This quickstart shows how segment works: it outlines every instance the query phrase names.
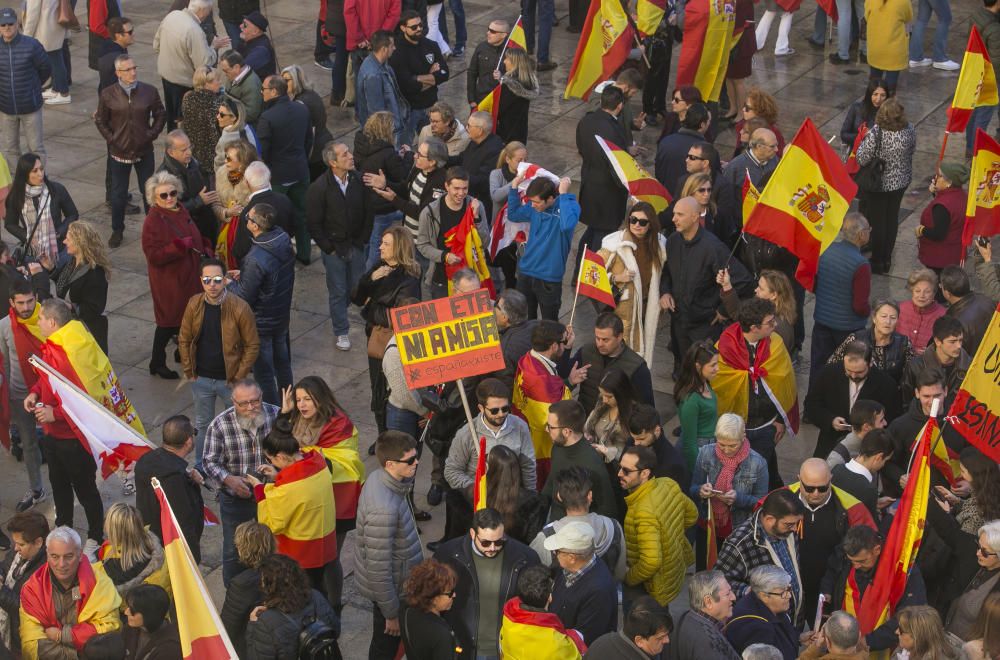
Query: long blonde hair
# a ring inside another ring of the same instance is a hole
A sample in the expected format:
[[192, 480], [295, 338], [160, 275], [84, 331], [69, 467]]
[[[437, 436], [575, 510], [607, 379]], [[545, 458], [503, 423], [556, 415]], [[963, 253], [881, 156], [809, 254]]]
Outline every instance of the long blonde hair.
[[[705, 183], [712, 185], [712, 178], [710, 174], [702, 172], [690, 174], [686, 180], [681, 193], [681, 197], [693, 196], [699, 187]], [[714, 214], [716, 211], [716, 205], [712, 196], [709, 196], [708, 209]]]
[[509, 58], [513, 67], [513, 71], [508, 71], [506, 74], [516, 79], [523, 87], [530, 89], [538, 89], [538, 83], [535, 73], [534, 65], [530, 57], [523, 51], [519, 49], [508, 49], [505, 54], [505, 58]]
[[140, 515], [136, 507], [120, 502], [112, 505], [107, 512], [104, 524], [104, 530], [109, 546], [118, 556], [122, 569], [127, 572], [135, 566], [148, 561], [152, 555], [154, 549]]
[[409, 231], [400, 226], [393, 226], [383, 232], [383, 236], [389, 234], [393, 236], [393, 257], [396, 261], [399, 267], [409, 274], [415, 277], [420, 277], [420, 267], [415, 258], [415, 246]]
[[897, 621], [899, 629], [908, 632], [914, 640], [914, 646], [910, 656], [916, 660], [953, 660], [958, 656], [947, 640], [945, 634], [940, 616], [934, 608], [924, 605], [905, 607], [899, 612]]
[[71, 238], [77, 245], [78, 254], [75, 258], [78, 265], [84, 264], [94, 268], [99, 267], [104, 269], [106, 278], [110, 279], [111, 265], [105, 246], [100, 235], [93, 224], [84, 220], [79, 220], [70, 224], [67, 230], [67, 237]]
[[797, 309], [792, 285], [787, 275], [780, 271], [769, 269], [763, 269], [759, 276], [766, 281], [769, 288], [776, 294], [775, 305], [776, 315], [791, 325], [795, 323], [797, 316]]

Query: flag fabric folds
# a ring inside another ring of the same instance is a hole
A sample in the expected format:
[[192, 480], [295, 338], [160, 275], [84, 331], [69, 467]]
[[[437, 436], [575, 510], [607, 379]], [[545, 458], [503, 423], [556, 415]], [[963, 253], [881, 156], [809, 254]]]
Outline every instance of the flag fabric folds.
[[487, 492], [486, 471], [487, 454], [486, 449], [486, 440], [484, 436], [479, 437], [477, 465], [475, 473], [474, 484], [474, 511], [478, 511], [486, 507], [486, 496]]
[[731, 0], [693, 0], [685, 5], [684, 34], [677, 73], [677, 85], [693, 85], [698, 88], [705, 102], [718, 102], [729, 62], [730, 51], [736, 42], [735, 25], [735, 3]]
[[338, 411], [322, 428], [315, 445], [302, 447], [302, 451], [319, 450], [330, 463], [337, 514], [337, 519], [346, 520], [354, 520], [361, 489], [365, 480], [366, 469], [358, 453], [359, 437], [357, 428], [343, 411]]
[[992, 236], [1000, 234], [1000, 143], [981, 129], [977, 129], [974, 144], [974, 154], [972, 160], [966, 211], [966, 220], [963, 231], [963, 245], [968, 248], [974, 236]]
[[868, 132], [867, 123], [863, 122], [859, 126], [858, 131], [847, 158], [845, 162], [845, 169], [849, 175], [854, 176], [860, 169], [856, 157], [857, 151], [861, 143]]
[[817, 0], [817, 5], [831, 18], [835, 21], [837, 21], [839, 16], [835, 0]]
[[631, 49], [634, 32], [620, 0], [592, 0], [582, 30], [564, 94], [564, 98], [581, 98], [586, 100], [595, 86], [602, 81], [609, 79], [625, 61]]
[[219, 231], [215, 247], [216, 257], [225, 263], [228, 270], [233, 270], [238, 269], [238, 264], [232, 251], [237, 231], [239, 220], [239, 214], [231, 217], [223, 223]]
[[31, 357], [31, 363], [59, 401], [61, 410], [80, 441], [93, 457], [104, 479], [120, 469], [128, 469], [144, 454], [153, 448], [143, 435], [126, 424], [79, 387], [41, 358]]
[[499, 108], [499, 102], [502, 86], [498, 84], [492, 91], [477, 104], [477, 110], [490, 113], [492, 120], [493, 130], [496, 130]]
[[666, 188], [651, 174], [636, 162], [634, 158], [624, 149], [598, 136], [595, 137], [620, 181], [632, 197], [651, 204], [657, 213], [661, 213], [667, 209], [672, 199]]
[[537, 658], [548, 660], [577, 660], [588, 650], [578, 630], [566, 629], [556, 614], [525, 609], [519, 596], [510, 600], [503, 606], [501, 627], [499, 633], [501, 655], [508, 660], [527, 660]]
[[569, 390], [560, 376], [529, 351], [519, 360], [513, 388], [512, 401], [512, 412], [525, 420], [530, 429], [536, 458], [538, 490], [542, 489], [549, 472], [552, 449], [552, 441], [545, 428], [549, 406], [558, 401], [572, 398]]
[[807, 118], [799, 129], [762, 192], [752, 214], [745, 219], [744, 232], [758, 236], [788, 250], [800, 260], [795, 277], [806, 289], [813, 290], [820, 256], [838, 236], [843, 220], [856, 193], [857, 186], [847, 173], [838, 155], [821, 136], [811, 120]]
[[742, 189], [742, 218], [749, 218], [753, 210], [759, 201], [760, 196], [760, 192], [752, 182], [748, 170], [745, 172], [745, 177]]
[[946, 418], [949, 424], [971, 444], [995, 461], [1000, 462], [1000, 445], [996, 444], [997, 430], [1000, 425], [1000, 388], [996, 384], [996, 348], [1000, 343], [1000, 305], [998, 305], [989, 323], [987, 330], [959, 388]]
[[496, 299], [496, 291], [487, 265], [486, 254], [476, 227], [476, 216], [472, 203], [468, 203], [466, 210], [458, 225], [444, 233], [444, 243], [451, 253], [462, 259], [458, 264], [445, 264], [445, 274], [449, 282], [449, 296], [452, 292], [451, 278], [459, 269], [468, 268], [475, 272], [479, 278], [481, 285], [488, 290], [492, 299]]
[[504, 48], [505, 49], [513, 47], [527, 52], [527, 42], [523, 24], [522, 16], [519, 15], [511, 30]]
[[153, 478], [153, 490], [160, 503], [161, 526], [165, 559], [170, 575], [170, 582], [177, 614], [177, 624], [184, 659], [238, 660], [238, 656], [223, 626], [219, 615], [212, 602], [206, 586], [168, 501], [158, 481]]
[[[515, 242], [524, 243], [529, 239], [530, 223], [526, 222], [511, 222], [507, 216], [507, 205], [506, 200], [496, 213], [490, 235], [489, 255], [491, 259], [495, 259], [498, 252]], [[525, 162], [518, 163], [517, 173], [522, 177], [522, 181], [517, 190], [523, 201], [528, 186], [535, 178], [540, 176], [548, 178], [558, 185], [559, 177], [537, 165]]]
[[713, 513], [711, 503], [706, 506], [707, 511], [706, 528], [706, 562], [705, 569], [709, 570], [713, 569], [717, 562], [717, 532]]
[[666, 11], [667, 0], [637, 0], [636, 5], [636, 26], [640, 36], [645, 37], [654, 34], [661, 22]]
[[969, 37], [951, 106], [948, 111], [948, 120], [945, 132], [960, 132], [964, 131], [974, 109], [981, 106], [997, 105], [1000, 101], [995, 73], [987, 50], [977, 28], [973, 24]]
[[612, 291], [609, 277], [604, 259], [598, 254], [585, 247], [583, 257], [581, 261], [581, 267], [577, 284], [579, 293], [613, 308], [616, 306]]

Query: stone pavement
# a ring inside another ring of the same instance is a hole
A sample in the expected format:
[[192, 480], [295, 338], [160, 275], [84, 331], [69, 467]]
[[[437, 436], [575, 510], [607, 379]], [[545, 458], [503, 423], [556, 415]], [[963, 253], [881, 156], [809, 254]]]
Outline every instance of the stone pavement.
[[[179, 412], [193, 416], [189, 386], [151, 377], [146, 369], [153, 331], [152, 305], [139, 238], [143, 216], [130, 216], [123, 246], [114, 251], [108, 310], [110, 322], [110, 357], [154, 440], [164, 419]], [[756, 56], [752, 81], [776, 96], [780, 107], [779, 125], [789, 140], [805, 117], [811, 117], [824, 136], [837, 135], [848, 105], [865, 90], [867, 65], [834, 66], [804, 41], [811, 32], [815, 6], [807, 2], [796, 15], [791, 42], [799, 53], [777, 59], [767, 49]], [[353, 310], [351, 336], [355, 349], [346, 353], [335, 350], [329, 322], [324, 273], [314, 250], [314, 264], [297, 268], [291, 329], [295, 377], [312, 374], [325, 377], [360, 430], [362, 453], [370, 470], [375, 462], [364, 451], [376, 436], [370, 408], [363, 324]], [[110, 220], [104, 201], [105, 147], [91, 120], [96, 107], [96, 73], [86, 68], [87, 34], [72, 34], [74, 80], [72, 104], [45, 108], [44, 117], [49, 176], [66, 185], [85, 219], [93, 220], [109, 236]], [[929, 196], [925, 188], [939, 149], [955, 75], [927, 68], [916, 74], [903, 72], [899, 86], [901, 100], [919, 135], [912, 189], [905, 199], [893, 274], [875, 277], [873, 297], [906, 298], [905, 276], [916, 264], [914, 227]], [[555, 172], [578, 178], [580, 164], [575, 145], [575, 124], [593, 105], [561, 98], [578, 36], [566, 32], [567, 1], [556, 2], [560, 25], [553, 30], [552, 53], [560, 65], [554, 72], [540, 74], [542, 97], [531, 105], [529, 159]], [[264, 5], [281, 64], [301, 63], [321, 95], [329, 95], [330, 74], [312, 64], [316, 3], [299, 0], [268, 0]], [[170, 3], [166, 0], [124, 1], [125, 12], [135, 25], [136, 44], [130, 49], [139, 66], [139, 79], [160, 86], [151, 45], [155, 30]], [[370, 606], [353, 590], [351, 540], [344, 550], [346, 585], [342, 647], [347, 658], [363, 658], [370, 633]], [[465, 0], [471, 52], [493, 18], [516, 19], [519, 4], [513, 1]], [[27, 484], [20, 465], [5, 453], [0, 459], [5, 478], [0, 485], [0, 520], [6, 521]], [[218, 528], [209, 528], [203, 539], [203, 570], [214, 598], [220, 606], [224, 596], [219, 569], [222, 537]], [[652, 367], [658, 406], [666, 418], [673, 417], [671, 360], [663, 331], [657, 361]], [[806, 425], [797, 439], [784, 441], [779, 448], [781, 472], [786, 479], [793, 478], [800, 461], [811, 454], [816, 430]], [[465, 113], [465, 63], [452, 59], [452, 79], [442, 86], [441, 98]], [[955, 5], [948, 55], [959, 62], [968, 34], [968, 7]], [[328, 109], [328, 125], [335, 138], [351, 144], [356, 126], [351, 109]], [[582, 302], [575, 323], [578, 338], [585, 340], [594, 315], [590, 306]], [[432, 522], [422, 526], [424, 540], [438, 539], [443, 525], [444, 507], [437, 507]], [[636, 136], [648, 150], [643, 159], [651, 166], [658, 129], [651, 127]], [[123, 498], [116, 478], [101, 485], [106, 506]], [[424, 506], [430, 469], [428, 464], [418, 471], [417, 502]], [[566, 274], [562, 315], [567, 321], [573, 297], [570, 272]], [[728, 158], [735, 140], [731, 129], [718, 138], [721, 153]], [[954, 136], [947, 153], [960, 159], [964, 147], [960, 136]], [[801, 368], [800, 402], [804, 397], [805, 371]], [[51, 499], [39, 507], [52, 518]], [[811, 294], [806, 309], [807, 324], [811, 325]], [[79, 6], [84, 25], [84, 3]]]

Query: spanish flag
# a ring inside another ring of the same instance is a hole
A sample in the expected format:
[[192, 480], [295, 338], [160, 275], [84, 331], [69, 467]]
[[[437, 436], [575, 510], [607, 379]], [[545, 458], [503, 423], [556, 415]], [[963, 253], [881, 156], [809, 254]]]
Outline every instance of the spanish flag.
[[760, 192], [752, 182], [747, 169], [742, 189], [742, 218], [749, 218], [760, 199]]
[[961, 467], [958, 454], [947, 445], [941, 433], [939, 427], [935, 427], [931, 441], [930, 458], [930, 465], [939, 471], [952, 487], [961, 477]]
[[856, 156], [858, 148], [869, 130], [866, 123], [862, 122], [859, 127], [858, 132], [852, 145], [845, 163], [845, 170], [852, 176], [856, 174], [861, 168], [857, 163]]
[[577, 292], [613, 308], [616, 307], [605, 262], [602, 257], [585, 246], [577, 286]]
[[477, 465], [475, 473], [474, 488], [474, 512], [486, 507], [487, 486], [486, 477], [486, 465], [487, 461], [486, 440], [484, 436], [480, 436], [479, 443]]
[[592, 0], [581, 34], [563, 98], [581, 98], [586, 100], [595, 86], [600, 82], [609, 79], [625, 61], [631, 49], [634, 32], [620, 0]]
[[963, 245], [967, 247], [971, 244], [973, 236], [992, 236], [1000, 233], [1000, 144], [981, 129], [977, 129], [974, 145], [974, 155], [972, 160], [966, 214], [966, 220], [963, 231]]
[[508, 37], [504, 50], [513, 47], [525, 51], [527, 50], [527, 42], [525, 32], [523, 26], [522, 16], [519, 15]]
[[504, 606], [501, 626], [499, 633], [499, 643], [501, 655], [506, 660], [534, 660], [539, 657], [548, 660], [579, 660], [588, 649], [579, 632], [566, 629], [556, 614], [525, 609], [519, 596], [508, 601]]
[[693, 0], [685, 5], [684, 37], [677, 72], [677, 85], [693, 85], [698, 88], [705, 102], [715, 102], [719, 100], [729, 61], [730, 51], [736, 42], [735, 27], [735, 9], [733, 0]]
[[303, 569], [319, 568], [335, 560], [337, 556], [336, 533], [336, 510], [330, 476], [323, 453], [315, 451], [304, 451], [304, 458], [279, 471], [273, 484], [257, 484], [253, 490], [257, 504], [257, 520], [271, 529], [277, 542], [278, 551], [295, 559]]
[[9, 314], [12, 333], [22, 374], [27, 388], [31, 389], [37, 381], [38, 377], [29, 362], [30, 355], [40, 355], [42, 346], [46, 341], [39, 328], [38, 323], [40, 304], [36, 303], [33, 313], [28, 319], [21, 319], [11, 307]]
[[539, 358], [533, 355], [533, 351], [529, 351], [519, 360], [513, 388], [512, 401], [512, 412], [523, 419], [529, 425], [535, 451], [537, 474], [537, 489], [541, 491], [549, 474], [552, 449], [552, 441], [545, 428], [548, 417], [549, 406], [558, 401], [572, 398], [569, 390], [560, 376]]
[[1000, 305], [998, 305], [990, 321], [987, 332], [974, 356], [964, 379], [959, 388], [948, 414], [947, 420], [967, 441], [995, 461], [1000, 462], [1000, 447], [995, 443], [997, 425], [1000, 414], [1000, 391], [994, 379], [995, 369], [993, 350], [1000, 342]]
[[717, 542], [717, 532], [711, 502], [706, 502], [707, 516], [705, 528], [706, 532], [706, 561], [705, 570], [711, 570], [716, 566], [718, 553]]
[[232, 251], [237, 231], [239, 216], [237, 215], [231, 217], [222, 224], [216, 241], [215, 250], [217, 258], [224, 262], [228, 270], [233, 270], [239, 268]]
[[351, 520], [355, 518], [360, 492], [366, 476], [366, 469], [360, 457], [358, 449], [359, 439], [358, 431], [346, 414], [338, 410], [322, 428], [315, 446], [302, 446], [302, 451], [320, 451], [329, 463], [328, 467], [331, 471], [336, 508], [336, 519], [341, 520]]
[[238, 656], [228, 636], [212, 601], [204, 581], [165, 494], [154, 477], [152, 485], [159, 502], [165, 559], [170, 576], [170, 582], [177, 615], [176, 621], [181, 642], [182, 656], [187, 660], [238, 660]]
[[499, 107], [499, 103], [502, 86], [498, 84], [484, 99], [477, 104], [477, 111], [489, 112], [492, 118], [494, 132], [495, 131], [498, 117]]
[[1000, 102], [995, 74], [988, 52], [976, 27], [973, 24], [951, 106], [948, 111], [948, 121], [945, 132], [960, 132], [964, 131], [974, 109], [981, 106], [996, 105]]
[[445, 274], [449, 281], [449, 295], [451, 295], [451, 276], [462, 268], [468, 268], [475, 272], [479, 278], [482, 286], [488, 290], [492, 299], [496, 299], [496, 293], [487, 264], [486, 254], [476, 226], [476, 216], [473, 211], [472, 203], [468, 203], [464, 214], [458, 225], [444, 233], [444, 243], [451, 253], [462, 259], [458, 264], [445, 264]]
[[752, 214], [744, 220], [744, 231], [762, 238], [788, 250], [800, 260], [795, 277], [806, 288], [812, 291], [820, 256], [838, 236], [844, 217], [857, 190], [857, 186], [847, 173], [838, 155], [821, 136], [810, 119], [806, 118], [768, 181]]
[[599, 136], [594, 136], [598, 142], [623, 186], [629, 191], [630, 196], [646, 202], [652, 205], [657, 213], [663, 213], [672, 201], [672, 198], [666, 188], [651, 174], [637, 163], [635, 159], [625, 150]]
[[636, 7], [636, 26], [641, 37], [645, 37], [654, 34], [659, 26], [666, 11], [667, 0], [637, 0]]

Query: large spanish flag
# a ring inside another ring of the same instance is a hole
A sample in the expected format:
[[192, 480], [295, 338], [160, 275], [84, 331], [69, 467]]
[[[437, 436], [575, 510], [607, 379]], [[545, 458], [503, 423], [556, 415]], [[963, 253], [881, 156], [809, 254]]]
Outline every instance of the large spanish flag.
[[752, 214], [744, 220], [744, 232], [758, 236], [788, 250], [800, 260], [795, 277], [806, 288], [812, 291], [820, 256], [838, 236], [843, 220], [856, 193], [857, 186], [847, 173], [838, 155], [822, 137], [810, 119], [806, 118], [790, 144], [761, 194]]
[[657, 213], [663, 213], [673, 200], [666, 188], [651, 174], [637, 163], [635, 159], [624, 149], [598, 136], [594, 137], [598, 142], [623, 186], [627, 189], [631, 196], [652, 205]]
[[525, 609], [519, 597], [514, 597], [503, 606], [501, 627], [499, 633], [499, 644], [502, 657], [506, 660], [534, 660], [539, 657], [548, 660], [578, 660], [588, 650], [578, 630], [566, 629], [556, 614]]
[[595, 86], [599, 83], [610, 78], [625, 61], [631, 49], [634, 32], [620, 0], [591, 0], [590, 7], [581, 34], [563, 98], [581, 98], [586, 100]]
[[279, 471], [273, 484], [259, 484], [254, 488], [258, 521], [270, 528], [277, 542], [278, 551], [293, 558], [305, 569], [322, 567], [336, 559], [336, 509], [330, 475], [323, 454], [317, 451], [304, 451], [302, 459]]
[[355, 519], [360, 492], [366, 476], [366, 469], [358, 451], [359, 437], [357, 429], [345, 413], [338, 410], [321, 430], [315, 446], [302, 447], [303, 451], [319, 450], [330, 463], [336, 507], [336, 518], [343, 520]]
[[493, 130], [495, 131], [498, 118], [499, 106], [499, 102], [502, 86], [498, 84], [491, 92], [478, 103], [477, 110], [482, 111], [489, 112], [492, 118]]
[[616, 305], [613, 295], [609, 277], [604, 259], [598, 254], [585, 247], [577, 284], [577, 292], [615, 309]]
[[636, 5], [636, 26], [641, 37], [645, 37], [654, 34], [659, 26], [666, 11], [667, 0], [637, 0]]
[[488, 290], [492, 299], [496, 299], [496, 291], [487, 264], [486, 254], [476, 226], [476, 216], [473, 211], [472, 203], [468, 203], [464, 214], [459, 224], [444, 233], [444, 243], [451, 253], [462, 259], [458, 264], [445, 264], [445, 273], [449, 283], [449, 296], [452, 292], [451, 281], [452, 275], [462, 268], [468, 268], [475, 272], [479, 278], [482, 287]]
[[705, 102], [715, 102], [719, 100], [727, 69], [731, 50], [736, 42], [735, 27], [735, 9], [733, 0], [692, 0], [685, 5], [684, 37], [677, 72], [677, 85], [693, 85], [698, 88]]
[[1000, 343], [1000, 306], [998, 306], [989, 324], [987, 332], [975, 354], [948, 413], [947, 420], [966, 440], [995, 461], [1000, 462], [1000, 444], [996, 443], [997, 431], [1000, 426], [1000, 389], [996, 383], [996, 362], [995, 349]]
[[547, 422], [549, 407], [552, 403], [572, 398], [569, 390], [560, 376], [552, 371], [529, 351], [519, 360], [512, 393], [512, 412], [526, 421], [530, 429], [535, 452], [537, 473], [537, 489], [541, 490], [549, 473], [551, 460], [552, 442], [545, 427]]
[[977, 129], [974, 145], [974, 155], [972, 160], [965, 225], [963, 231], [963, 245], [967, 247], [971, 244], [973, 236], [992, 236], [1000, 233], [1000, 144], [981, 129]]
[[181, 651], [185, 660], [238, 660], [238, 656], [215, 608], [201, 574], [180, 528], [169, 502], [158, 481], [155, 477], [151, 482], [159, 502], [165, 559], [170, 576], [170, 583], [177, 615], [176, 621], [181, 642]]
[[997, 105], [999, 103], [996, 76], [987, 50], [975, 25], [971, 29], [967, 46], [951, 106], [948, 111], [948, 121], [945, 132], [960, 132], [964, 131], [974, 109], [981, 106]]

